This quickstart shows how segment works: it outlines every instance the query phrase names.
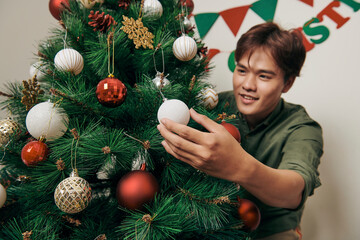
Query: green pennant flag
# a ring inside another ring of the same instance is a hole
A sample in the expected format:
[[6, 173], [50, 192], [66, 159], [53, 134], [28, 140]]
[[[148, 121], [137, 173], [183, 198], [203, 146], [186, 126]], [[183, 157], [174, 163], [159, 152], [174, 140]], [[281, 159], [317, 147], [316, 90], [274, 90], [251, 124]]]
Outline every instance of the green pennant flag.
[[277, 4], [277, 0], [260, 0], [252, 4], [251, 9], [264, 20], [267, 22], [269, 21], [273, 21]]
[[231, 72], [234, 72], [236, 67], [235, 56], [235, 51], [236, 50], [232, 51], [228, 59], [228, 66]]
[[219, 16], [219, 14], [217, 13], [203, 13], [199, 14], [196, 14], [194, 17], [196, 24], [200, 37], [200, 38], [204, 38]]

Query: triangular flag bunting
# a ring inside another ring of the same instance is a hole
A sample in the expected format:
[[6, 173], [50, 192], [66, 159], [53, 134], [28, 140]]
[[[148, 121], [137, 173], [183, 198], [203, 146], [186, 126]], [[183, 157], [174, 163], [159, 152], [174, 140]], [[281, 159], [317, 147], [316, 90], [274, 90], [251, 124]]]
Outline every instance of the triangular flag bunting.
[[306, 4], [311, 6], [312, 7], [313, 7], [314, 1], [315, 0], [299, 0], [302, 2]]
[[245, 17], [250, 5], [248, 6], [243, 6], [226, 10], [219, 13], [222, 17], [234, 35], [235, 36], [236, 36]]
[[202, 14], [198, 14], [194, 15], [194, 17], [196, 24], [200, 37], [200, 38], [204, 38], [204, 37], [208, 32], [213, 25], [217, 19], [219, 15], [218, 13], [200, 13]]
[[277, 0], [260, 0], [252, 4], [251, 9], [264, 20], [267, 22], [269, 21], [273, 21], [277, 4]]
[[209, 49], [207, 55], [206, 54], [207, 58], [207, 61], [210, 61], [213, 57], [219, 53], [220, 53], [220, 50], [218, 49]]

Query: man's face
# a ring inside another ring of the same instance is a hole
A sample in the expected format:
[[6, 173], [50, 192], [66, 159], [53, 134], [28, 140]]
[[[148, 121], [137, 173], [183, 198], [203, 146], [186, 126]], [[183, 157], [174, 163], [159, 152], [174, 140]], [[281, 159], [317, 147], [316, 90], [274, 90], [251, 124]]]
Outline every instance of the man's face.
[[249, 60], [249, 53], [245, 54], [238, 62], [233, 75], [233, 88], [235, 97], [239, 111], [243, 114], [251, 127], [255, 127], [259, 123], [265, 119], [275, 108], [279, 101], [283, 92], [287, 92], [291, 87], [294, 79], [290, 79], [284, 84], [284, 73], [278, 66], [268, 51], [260, 48], [255, 50]]

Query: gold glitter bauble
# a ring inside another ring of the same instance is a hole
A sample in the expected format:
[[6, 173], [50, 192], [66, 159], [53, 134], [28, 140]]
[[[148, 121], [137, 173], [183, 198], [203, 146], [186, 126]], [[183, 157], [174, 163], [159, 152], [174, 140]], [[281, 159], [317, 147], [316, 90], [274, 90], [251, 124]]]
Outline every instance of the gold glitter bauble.
[[54, 199], [57, 206], [60, 210], [66, 213], [72, 214], [80, 212], [86, 208], [90, 202], [91, 198], [91, 188], [88, 182], [84, 179], [78, 176], [77, 172], [75, 170], [71, 175], [71, 176], [67, 178], [60, 182], [56, 188], [54, 195]]
[[19, 133], [20, 129], [19, 125], [16, 122], [9, 118], [8, 118], [0, 121], [0, 146], [2, 146], [6, 145], [9, 141], [11, 136], [15, 134]]

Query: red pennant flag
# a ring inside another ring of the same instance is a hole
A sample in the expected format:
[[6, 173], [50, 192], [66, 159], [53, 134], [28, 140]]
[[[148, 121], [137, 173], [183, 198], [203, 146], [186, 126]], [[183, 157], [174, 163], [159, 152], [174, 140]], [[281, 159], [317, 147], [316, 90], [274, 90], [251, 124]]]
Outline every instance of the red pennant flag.
[[[206, 56], [206, 62], [209, 63], [212, 58], [216, 55], [221, 52], [219, 49], [209, 49]], [[210, 71], [208, 63], [205, 67], [205, 71], [207, 72]]]
[[306, 4], [311, 6], [312, 7], [313, 7], [314, 1], [315, 0], [299, 0], [302, 2]]
[[219, 53], [220, 53], [220, 50], [218, 49], [209, 49], [207, 55], [207, 61], [210, 61], [213, 57]]
[[226, 10], [219, 13], [222, 17], [234, 35], [235, 36], [236, 36], [245, 17], [247, 13], [247, 12], [251, 5], [247, 6], [243, 6]]

